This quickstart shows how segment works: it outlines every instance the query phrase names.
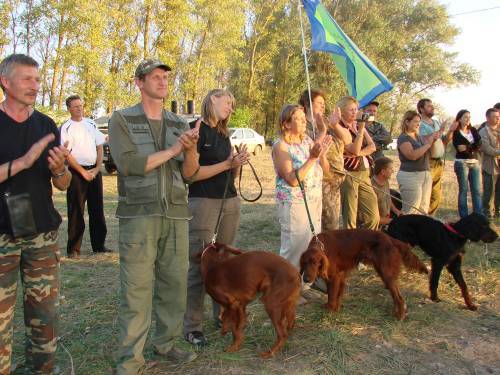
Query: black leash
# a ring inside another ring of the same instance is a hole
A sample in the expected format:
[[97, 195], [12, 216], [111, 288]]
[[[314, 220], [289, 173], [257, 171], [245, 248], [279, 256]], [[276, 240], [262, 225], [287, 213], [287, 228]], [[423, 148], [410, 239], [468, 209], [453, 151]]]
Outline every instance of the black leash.
[[294, 172], [300, 188], [302, 193], [305, 206], [308, 217], [311, 233], [312, 231], [313, 237], [317, 239], [317, 235], [312, 221], [308, 205], [304, 186], [303, 182], [300, 180], [298, 170], [299, 169], [295, 169]]
[[[258, 194], [255, 198], [251, 199], [252, 198], [247, 198], [243, 195], [241, 187], [242, 176], [243, 174], [243, 169], [244, 165], [241, 166], [240, 169], [238, 184], [239, 193], [242, 199], [248, 202], [256, 202], [262, 196], [263, 192], [263, 187], [254, 167], [253, 166], [250, 161], [247, 161], [247, 163], [250, 167], [253, 174], [258, 185], [260, 190]], [[240, 152], [238, 146], [235, 146], [235, 148], [238, 153]]]
[[222, 213], [225, 205], [229, 184], [232, 177], [232, 173], [230, 168], [227, 172], [226, 184], [225, 185], [223, 196], [221, 203], [217, 220], [212, 239], [211, 244], [212, 246], [216, 241], [216, 240], [222, 217]]

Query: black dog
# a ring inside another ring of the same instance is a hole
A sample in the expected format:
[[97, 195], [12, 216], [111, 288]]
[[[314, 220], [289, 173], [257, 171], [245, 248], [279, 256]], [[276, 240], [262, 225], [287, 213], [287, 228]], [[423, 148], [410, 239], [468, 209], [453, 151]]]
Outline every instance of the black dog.
[[389, 235], [404, 242], [409, 243], [413, 246], [418, 246], [431, 257], [430, 292], [430, 297], [435, 303], [439, 301], [437, 290], [441, 271], [445, 266], [459, 286], [468, 309], [476, 310], [477, 306], [473, 304], [461, 271], [461, 266], [465, 245], [468, 239], [474, 242], [482, 241], [486, 243], [493, 243], [498, 237], [496, 232], [490, 228], [488, 220], [482, 215], [473, 213], [453, 224], [444, 224], [430, 217], [419, 215], [406, 215], [395, 218], [390, 224], [387, 231]]

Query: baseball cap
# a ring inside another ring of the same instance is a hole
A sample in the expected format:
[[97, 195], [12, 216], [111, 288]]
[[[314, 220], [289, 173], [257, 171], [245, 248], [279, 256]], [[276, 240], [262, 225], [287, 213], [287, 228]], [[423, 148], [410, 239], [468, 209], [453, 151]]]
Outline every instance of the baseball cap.
[[157, 68], [161, 68], [165, 70], [166, 71], [171, 71], [172, 69], [167, 65], [156, 59], [146, 59], [141, 62], [137, 67], [135, 73], [135, 78], [138, 78], [147, 74]]

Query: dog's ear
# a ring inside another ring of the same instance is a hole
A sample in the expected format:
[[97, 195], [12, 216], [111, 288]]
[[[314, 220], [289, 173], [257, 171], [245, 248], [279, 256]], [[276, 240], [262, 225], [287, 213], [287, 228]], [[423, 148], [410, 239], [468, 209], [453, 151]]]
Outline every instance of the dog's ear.
[[319, 277], [323, 278], [325, 281], [329, 279], [329, 272], [328, 274], [329, 266], [329, 261], [326, 255], [324, 253], [320, 255], [322, 256], [321, 257], [319, 269]]
[[226, 250], [227, 251], [232, 254], [235, 255], [241, 255], [243, 252], [241, 250], [228, 245], [223, 245]]

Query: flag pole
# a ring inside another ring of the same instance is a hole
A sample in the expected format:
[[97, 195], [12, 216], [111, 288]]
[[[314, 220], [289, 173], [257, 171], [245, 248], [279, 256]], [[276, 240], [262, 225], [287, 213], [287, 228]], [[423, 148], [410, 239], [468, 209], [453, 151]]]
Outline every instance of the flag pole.
[[313, 138], [316, 138], [315, 130], [316, 126], [315, 120], [312, 111], [312, 104], [311, 89], [309, 73], [307, 54], [305, 43], [304, 29], [303, 25], [302, 10], [303, 4], [302, 6], [301, 0], [298, 0], [298, 11], [299, 15], [301, 32], [302, 44], [302, 51], [304, 58], [307, 85], [309, 101], [309, 111], [311, 116], [312, 126]]

